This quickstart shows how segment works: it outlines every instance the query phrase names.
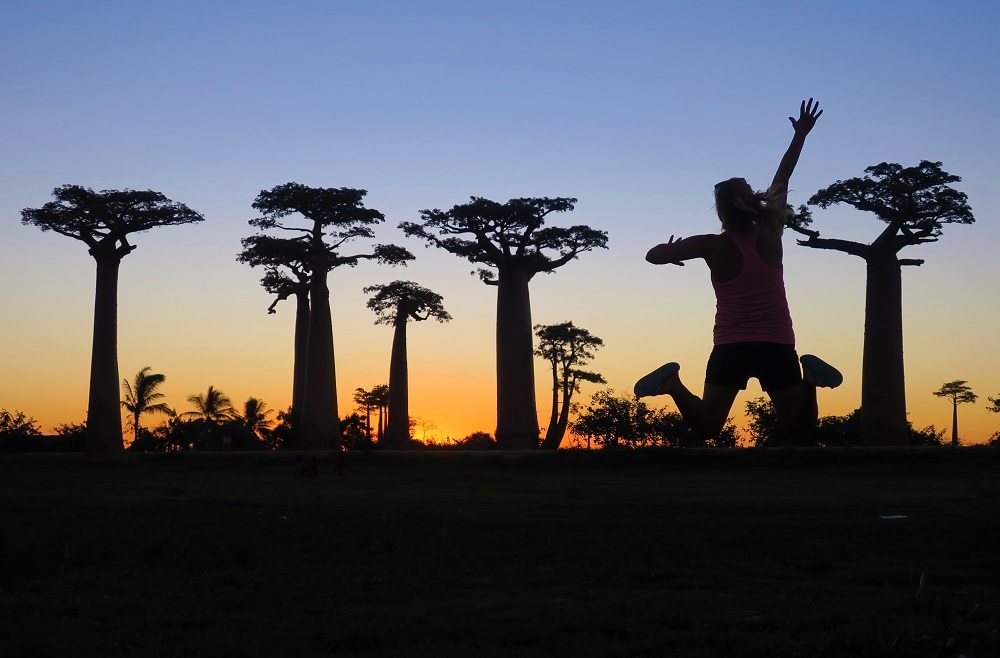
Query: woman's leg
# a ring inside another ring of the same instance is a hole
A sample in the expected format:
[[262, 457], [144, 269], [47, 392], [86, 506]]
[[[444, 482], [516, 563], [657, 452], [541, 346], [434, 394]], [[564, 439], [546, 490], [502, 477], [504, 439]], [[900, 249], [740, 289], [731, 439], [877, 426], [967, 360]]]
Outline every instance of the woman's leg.
[[803, 381], [799, 385], [777, 390], [767, 391], [775, 410], [776, 422], [776, 436], [772, 438], [772, 445], [808, 445], [810, 436], [815, 428], [818, 417], [818, 407], [815, 382]]
[[663, 382], [657, 394], [667, 394], [671, 396], [684, 420], [698, 436], [701, 441], [717, 437], [726, 421], [739, 389], [720, 386], [706, 383], [703, 398], [696, 397], [681, 381], [678, 375], [674, 375]]

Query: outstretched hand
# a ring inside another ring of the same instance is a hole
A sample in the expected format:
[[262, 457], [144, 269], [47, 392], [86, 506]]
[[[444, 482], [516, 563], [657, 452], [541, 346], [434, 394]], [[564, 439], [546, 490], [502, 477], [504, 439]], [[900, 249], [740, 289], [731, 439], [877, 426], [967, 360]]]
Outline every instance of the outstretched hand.
[[806, 135], [811, 131], [815, 124], [817, 119], [822, 115], [823, 110], [819, 109], [819, 103], [811, 98], [807, 101], [802, 101], [800, 105], [800, 113], [798, 119], [789, 116], [789, 119], [792, 124], [796, 134]]
[[[683, 238], [677, 237], [675, 241], [674, 235], [671, 235], [666, 244], [671, 245], [680, 242]], [[665, 264], [671, 264], [679, 266], [683, 266], [686, 264], [682, 261], [672, 261]]]

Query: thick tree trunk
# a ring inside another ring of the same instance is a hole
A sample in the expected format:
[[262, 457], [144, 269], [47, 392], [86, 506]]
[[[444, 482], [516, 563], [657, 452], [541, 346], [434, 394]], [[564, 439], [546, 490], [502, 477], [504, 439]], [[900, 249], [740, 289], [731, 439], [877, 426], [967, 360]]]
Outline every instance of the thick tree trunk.
[[908, 445], [908, 437], [905, 397], [902, 320], [901, 268], [894, 251], [873, 249], [866, 259], [867, 267], [866, 301], [863, 357], [861, 425], [862, 442], [866, 445]]
[[559, 398], [559, 385], [557, 363], [553, 360], [552, 367], [552, 376], [553, 380], [552, 387], [552, 395], [550, 417], [545, 436], [541, 444], [541, 449], [554, 449], [558, 447], [558, 441], [556, 438], [558, 418]]
[[498, 448], [508, 450], [525, 450], [538, 448], [539, 430], [535, 405], [534, 372], [529, 287], [530, 274], [501, 270], [498, 277], [497, 328], [497, 426], [495, 435]]
[[300, 418], [306, 385], [306, 377], [308, 354], [308, 342], [310, 311], [309, 294], [307, 289], [296, 293], [296, 310], [294, 334], [293, 379], [292, 402], [292, 418]]
[[86, 450], [88, 454], [97, 455], [120, 453], [124, 448], [122, 430], [118, 364], [117, 359], [117, 291], [120, 256], [95, 256], [97, 267], [94, 322], [88, 409]]
[[392, 449], [404, 449], [410, 446], [409, 434], [408, 387], [407, 338], [407, 320], [405, 315], [396, 319], [390, 359], [388, 421], [384, 437], [385, 447]]
[[957, 407], [958, 403], [957, 400], [953, 400], [953, 413], [952, 434], [952, 438], [951, 445], [956, 448], [959, 444], [958, 433], [958, 422]]
[[307, 358], [305, 370], [305, 387], [302, 406], [302, 418], [298, 435], [300, 448], [304, 450], [326, 450], [340, 448], [340, 431], [336, 392], [336, 380], [332, 324], [326, 271], [321, 270], [313, 273], [310, 283], [310, 307], [307, 344]]
[[293, 377], [292, 397], [290, 413], [294, 432], [284, 447], [288, 449], [297, 449], [301, 442], [297, 434], [301, 425], [305, 392], [308, 354], [308, 344], [310, 309], [309, 297], [309, 292], [307, 289], [296, 292], [296, 310], [294, 332]]

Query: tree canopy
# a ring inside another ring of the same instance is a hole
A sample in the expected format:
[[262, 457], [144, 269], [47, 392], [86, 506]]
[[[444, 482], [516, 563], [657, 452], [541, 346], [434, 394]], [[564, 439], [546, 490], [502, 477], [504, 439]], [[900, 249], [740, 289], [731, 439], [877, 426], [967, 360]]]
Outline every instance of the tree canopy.
[[370, 296], [366, 306], [376, 314], [375, 323], [391, 325], [408, 320], [422, 321], [433, 318], [439, 322], [445, 322], [452, 319], [443, 306], [443, 297], [436, 293], [411, 281], [396, 280], [388, 284], [366, 286], [362, 291]]
[[967, 381], [963, 380], [956, 380], [942, 385], [940, 389], [934, 392], [935, 396], [950, 399], [954, 404], [973, 403], [979, 398], [968, 385]]
[[[798, 212], [786, 226], [808, 237], [798, 243], [808, 247], [836, 250], [868, 259], [873, 249], [897, 252], [908, 246], [938, 241], [944, 224], [970, 224], [975, 222], [966, 194], [952, 188], [950, 184], [961, 181], [961, 177], [944, 172], [941, 162], [922, 161], [912, 168], [885, 162], [865, 168], [865, 176], [838, 181], [814, 194], [807, 204], [824, 208], [843, 203], [872, 214], [888, 225], [870, 245], [846, 240], [820, 238], [820, 232], [810, 229], [813, 217], [806, 206], [800, 206]], [[903, 265], [921, 265], [923, 260], [900, 260]]]
[[583, 252], [606, 247], [608, 233], [581, 225], [566, 227], [543, 226], [550, 213], [572, 211], [577, 200], [573, 198], [515, 198], [503, 203], [480, 197], [472, 197], [469, 203], [456, 205], [448, 211], [436, 209], [421, 211], [422, 223], [404, 222], [400, 224], [406, 235], [423, 239], [431, 245], [444, 249], [473, 263], [488, 266], [475, 271], [486, 284], [497, 284], [496, 273], [487, 268], [517, 268], [527, 273], [550, 272], [572, 260]]
[[35, 226], [44, 231], [51, 231], [85, 242], [95, 257], [106, 254], [122, 257], [136, 248], [127, 241], [128, 234], [146, 231], [156, 227], [185, 224], [203, 221], [204, 217], [183, 204], [170, 200], [161, 193], [150, 190], [105, 190], [98, 192], [79, 185], [66, 185], [53, 189], [55, 199], [38, 208], [22, 209], [22, 224]]

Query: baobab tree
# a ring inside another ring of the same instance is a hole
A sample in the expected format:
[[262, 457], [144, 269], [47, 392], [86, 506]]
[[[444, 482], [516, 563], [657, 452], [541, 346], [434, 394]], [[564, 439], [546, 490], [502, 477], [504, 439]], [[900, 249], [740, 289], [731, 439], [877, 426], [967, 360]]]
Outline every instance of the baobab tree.
[[148, 413], [162, 413], [172, 417], [176, 414], [174, 410], [162, 401], [166, 397], [156, 389], [165, 382], [165, 375], [158, 373], [151, 373], [151, 368], [147, 366], [141, 369], [134, 377], [131, 383], [126, 379], [122, 379], [123, 397], [120, 405], [132, 415], [133, 441], [139, 438], [141, 415]]
[[375, 324], [390, 324], [394, 329], [390, 360], [388, 414], [388, 420], [382, 441], [386, 448], [404, 448], [410, 445], [409, 429], [407, 335], [407, 324], [410, 320], [421, 321], [433, 318], [439, 322], [447, 322], [452, 318], [444, 309], [441, 295], [410, 281], [397, 280], [387, 284], [364, 287], [364, 293], [371, 295], [366, 305], [376, 314]]
[[575, 326], [571, 321], [557, 324], [535, 326], [535, 333], [539, 340], [535, 354], [549, 362], [552, 374], [552, 403], [549, 423], [541, 447], [545, 449], [558, 449], [564, 437], [568, 423], [572, 394], [579, 391], [579, 383], [583, 381], [603, 384], [607, 383], [600, 374], [579, 369], [594, 357], [594, 351], [604, 345], [603, 340], [593, 335], [588, 330]]
[[958, 432], [958, 419], [957, 408], [959, 404], [966, 403], [975, 403], [978, 397], [968, 385], [966, 380], [956, 380], [942, 385], [940, 389], [934, 392], [935, 396], [951, 399], [953, 406], [952, 435], [951, 446], [956, 447], [959, 445]]
[[86, 451], [93, 455], [117, 453], [124, 449], [119, 391], [119, 375], [117, 359], [117, 295], [120, 261], [137, 247], [129, 243], [129, 235], [158, 227], [193, 223], [203, 221], [201, 214], [152, 190], [105, 190], [97, 192], [78, 185], [65, 185], [52, 190], [55, 199], [38, 208], [25, 208], [21, 214], [23, 224], [36, 226], [43, 231], [52, 231], [83, 242], [96, 263], [96, 285], [93, 338], [87, 418]]
[[[260, 192], [251, 206], [263, 216], [249, 221], [251, 225], [262, 230], [279, 230], [298, 234], [294, 239], [305, 244], [309, 275], [309, 318], [307, 336], [305, 379], [301, 415], [298, 421], [297, 440], [300, 448], [310, 450], [336, 448], [339, 444], [340, 432], [336, 388], [336, 376], [328, 274], [333, 269], [343, 266], [355, 266], [362, 260], [370, 259], [385, 264], [403, 264], [414, 256], [401, 246], [378, 244], [366, 253], [343, 253], [347, 244], [361, 238], [374, 238], [372, 226], [385, 220], [383, 214], [362, 204], [367, 190], [348, 188], [314, 188], [296, 183], [287, 183]], [[280, 221], [294, 214], [302, 215], [308, 226], [292, 226]]]
[[533, 449], [538, 447], [539, 432], [535, 402], [533, 351], [529, 283], [538, 272], [549, 273], [575, 259], [580, 253], [606, 247], [608, 233], [581, 225], [566, 227], [544, 226], [550, 213], [572, 211], [577, 200], [572, 198], [517, 198], [501, 203], [473, 196], [469, 203], [457, 205], [447, 211], [435, 209], [421, 211], [422, 223], [404, 222], [399, 225], [408, 236], [423, 238], [427, 243], [484, 266], [477, 271], [483, 283], [497, 287], [497, 424], [495, 438], [500, 449]]
[[823, 208], [842, 203], [873, 214], [887, 226], [870, 244], [838, 239], [820, 238], [820, 232], [806, 228], [813, 219], [804, 205], [788, 226], [808, 237], [798, 243], [811, 248], [836, 250], [862, 258], [867, 268], [862, 387], [861, 428], [862, 441], [867, 444], [903, 445], [908, 442], [904, 381], [901, 266], [919, 266], [923, 259], [899, 258], [899, 252], [905, 247], [938, 241], [945, 224], [969, 224], [975, 221], [965, 194], [949, 186], [961, 179], [942, 170], [940, 162], [921, 161], [918, 166], [906, 167], [892, 163], [883, 163], [866, 168], [864, 177], [838, 181], [813, 195], [807, 204]]
[[[309, 245], [302, 240], [276, 237], [257, 233], [242, 240], [243, 250], [237, 257], [238, 261], [252, 267], [263, 266], [266, 272], [260, 281], [263, 288], [276, 297], [268, 308], [268, 314], [275, 314], [277, 304], [293, 295], [296, 302], [294, 329], [293, 374], [291, 417], [293, 424], [300, 417], [305, 385], [310, 310], [309, 301], [310, 261], [308, 254]], [[290, 443], [294, 444], [294, 438], [290, 437]], [[295, 446], [286, 444], [286, 449]]]

